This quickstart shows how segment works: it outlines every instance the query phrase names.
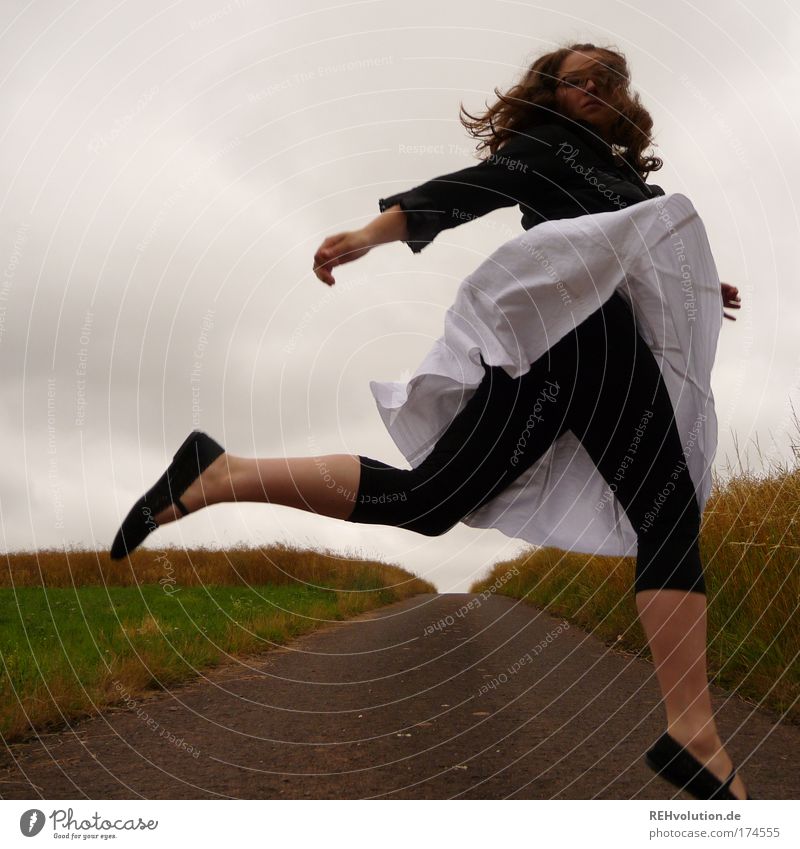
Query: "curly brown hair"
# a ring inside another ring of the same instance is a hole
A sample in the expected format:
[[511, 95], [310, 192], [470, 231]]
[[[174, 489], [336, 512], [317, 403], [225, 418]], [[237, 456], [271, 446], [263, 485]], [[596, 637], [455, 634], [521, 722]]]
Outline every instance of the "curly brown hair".
[[535, 126], [552, 121], [552, 114], [559, 111], [556, 98], [557, 75], [564, 59], [572, 52], [593, 52], [604, 67], [605, 71], [617, 79], [619, 85], [605, 99], [618, 113], [612, 129], [612, 152], [618, 155], [644, 179], [650, 172], [659, 170], [664, 163], [659, 157], [652, 155], [645, 156], [642, 151], [653, 143], [651, 135], [653, 124], [652, 116], [641, 103], [638, 94], [630, 90], [630, 75], [626, 57], [618, 50], [587, 43], [578, 43], [565, 46], [543, 55], [533, 62], [520, 81], [503, 93], [495, 86], [494, 91], [498, 99], [483, 115], [473, 116], [460, 104], [460, 120], [472, 136], [479, 139], [478, 151], [488, 148], [492, 156], [506, 140]]

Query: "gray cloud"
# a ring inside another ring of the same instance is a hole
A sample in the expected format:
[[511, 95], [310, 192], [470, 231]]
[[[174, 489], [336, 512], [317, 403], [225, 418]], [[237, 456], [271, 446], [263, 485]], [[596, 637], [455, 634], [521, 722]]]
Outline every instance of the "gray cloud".
[[[704, 218], [722, 279], [738, 284], [746, 301], [739, 322], [723, 327], [714, 382], [721, 427], [720, 457], [732, 452], [731, 430], [744, 442], [776, 433], [775, 452], [786, 456], [789, 399], [800, 400], [800, 369], [794, 328], [798, 311], [795, 186], [797, 182], [798, 21], [788, 6], [639, 3], [635, 9], [575, 2], [569, 19], [526, 3], [405, 3], [401, 22], [390, 3], [350, 5], [343, 11], [315, 0], [284, 9], [242, 0], [164, 6], [153, 1], [112, 7], [102, 3], [9, 4], [0, 68], [5, 108], [0, 139], [0, 349], [4, 403], [0, 429], [9, 460], [0, 487], [3, 545], [10, 549], [77, 544], [106, 547], [131, 501], [153, 482], [189, 429], [200, 425], [238, 454], [360, 453], [405, 464], [384, 430], [369, 392], [369, 380], [398, 380], [412, 372], [439, 331], [460, 279], [519, 225], [519, 211], [508, 209], [446, 233], [417, 257], [402, 245], [386, 246], [338, 272], [339, 285], [331, 292], [311, 273], [313, 252], [326, 235], [362, 225], [378, 213], [377, 198], [473, 163], [472, 146], [457, 120], [458, 103], [477, 110], [539, 53], [569, 38], [614, 42], [629, 55], [637, 88], [654, 116], [664, 169], [650, 180], [690, 196]], [[398, 529], [350, 525], [282, 507], [220, 505], [159, 532], [157, 542], [227, 544], [281, 540], [371, 552], [425, 573], [444, 590], [461, 589], [494, 559], [513, 556], [520, 542], [462, 526], [441, 539], [427, 539]], [[410, 155], [400, 145], [435, 145], [444, 152]]]

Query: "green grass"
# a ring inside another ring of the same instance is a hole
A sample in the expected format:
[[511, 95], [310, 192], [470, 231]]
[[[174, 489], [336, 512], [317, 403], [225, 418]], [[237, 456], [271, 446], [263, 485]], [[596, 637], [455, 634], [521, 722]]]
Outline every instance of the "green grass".
[[[285, 582], [254, 585], [151, 583], [135, 585], [41, 586], [22, 585], [13, 579], [30, 575], [22, 557], [15, 571], [11, 555], [10, 586], [0, 587], [0, 735], [7, 741], [24, 738], [35, 731], [86, 716], [123, 699], [120, 694], [170, 687], [193, 678], [200, 669], [211, 667], [230, 656], [267, 650], [305, 632], [420, 592], [435, 591], [434, 587], [397, 567], [349, 561], [314, 566], [318, 587], [283, 575]], [[212, 561], [203, 569], [216, 575], [221, 568]], [[192, 574], [202, 580], [202, 570]]]

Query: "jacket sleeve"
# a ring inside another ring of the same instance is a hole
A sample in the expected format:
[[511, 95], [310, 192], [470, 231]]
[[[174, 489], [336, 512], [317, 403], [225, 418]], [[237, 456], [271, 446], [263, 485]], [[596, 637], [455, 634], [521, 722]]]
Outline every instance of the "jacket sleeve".
[[[439, 232], [484, 215], [497, 208], [513, 206], [536, 191], [531, 181], [541, 180], [548, 167], [548, 160], [552, 160], [551, 144], [546, 140], [547, 131], [515, 136], [479, 164], [435, 178], [410, 190], [378, 199], [381, 212], [397, 204], [405, 211], [409, 238], [406, 243], [414, 253], [418, 253], [432, 241]], [[520, 191], [521, 181], [525, 181], [524, 191]]]

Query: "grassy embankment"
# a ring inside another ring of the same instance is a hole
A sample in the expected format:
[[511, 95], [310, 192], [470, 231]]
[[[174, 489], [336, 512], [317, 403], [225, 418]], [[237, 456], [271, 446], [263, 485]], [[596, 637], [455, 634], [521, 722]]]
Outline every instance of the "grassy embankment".
[[[701, 550], [708, 594], [708, 653], [709, 677], [714, 683], [751, 701], [785, 715], [786, 720], [800, 723], [800, 470], [777, 466], [761, 477], [743, 471], [716, 485], [704, 514], [701, 536]], [[635, 559], [598, 557], [550, 549], [533, 550], [512, 561], [496, 564], [488, 576], [471, 586], [473, 592], [483, 592], [497, 582], [500, 593], [526, 601], [565, 618], [610, 643], [652, 660], [644, 634], [638, 621], [633, 590]], [[496, 581], [515, 565], [520, 573], [504, 583]]]
[[129, 693], [175, 685], [231, 655], [261, 651], [316, 628], [422, 592], [435, 592], [435, 587], [397, 566], [275, 545], [267, 549], [219, 550], [140, 549], [127, 561], [111, 561], [106, 553], [77, 550], [9, 554], [0, 577], [0, 734], [7, 741], [22, 738], [36, 729], [88, 715], [120, 700], [119, 689]]

